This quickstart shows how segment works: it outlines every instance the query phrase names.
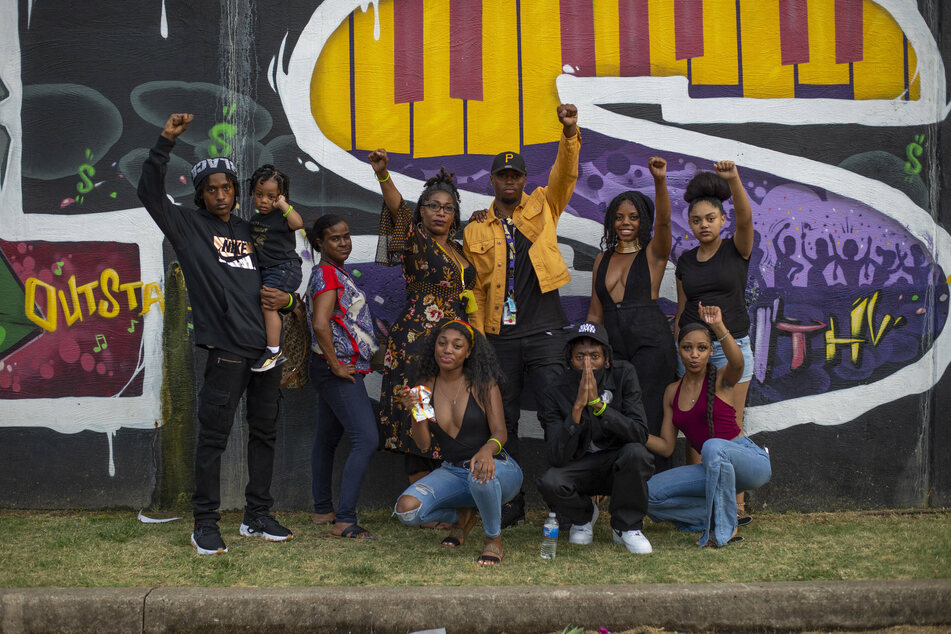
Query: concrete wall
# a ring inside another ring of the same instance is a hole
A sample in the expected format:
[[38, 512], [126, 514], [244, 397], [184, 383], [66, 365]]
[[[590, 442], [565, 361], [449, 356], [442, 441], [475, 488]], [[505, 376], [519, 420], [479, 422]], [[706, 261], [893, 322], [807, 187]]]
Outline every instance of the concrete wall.
[[[487, 169], [494, 152], [518, 148], [529, 162], [529, 186], [544, 184], [560, 130], [553, 112], [559, 101], [578, 104], [583, 137], [580, 179], [558, 230], [573, 281], [561, 292], [571, 320], [585, 315], [605, 205], [620, 191], [633, 188], [654, 195], [645, 160], [655, 153], [668, 158], [675, 243], [660, 302], [670, 316], [675, 310], [673, 261], [696, 244], [687, 228], [682, 189], [692, 175], [719, 159], [736, 159], [753, 205], [756, 239], [747, 293], [756, 358], [746, 417], [746, 430], [771, 448], [775, 477], [754, 499], [769, 508], [819, 509], [946, 505], [951, 499], [946, 370], [951, 350], [948, 331], [949, 203], [939, 195], [950, 177], [941, 164], [949, 144], [946, 69], [951, 12], [935, 0], [774, 0], [466, 1], [390, 0], [378, 1], [256, 2], [253, 9], [170, 0], [149, 4], [91, 1], [78, 10], [58, 3], [1, 0], [0, 31], [0, 505], [22, 507], [138, 507], [187, 501], [194, 434], [194, 397], [205, 353], [192, 350], [187, 294], [174, 256], [134, 195], [142, 161], [169, 112], [193, 111], [198, 118], [174, 150], [167, 187], [177, 201], [190, 205], [189, 165], [204, 157], [232, 156], [246, 177], [260, 163], [271, 162], [292, 176], [292, 199], [308, 224], [323, 212], [343, 214], [356, 237], [351, 262], [383, 323], [394, 319], [403, 300], [399, 271], [372, 265], [380, 197], [365, 155], [379, 146], [389, 149], [393, 179], [409, 199], [441, 164], [457, 172], [465, 216], [489, 203]], [[308, 508], [314, 392], [309, 388], [286, 394], [274, 486], [279, 508]], [[403, 483], [400, 458], [379, 453], [365, 497], [369, 506], [389, 505]], [[225, 506], [241, 505], [244, 474], [240, 424], [224, 461]], [[542, 468], [540, 430], [529, 411], [523, 418], [529, 476]], [[299, 240], [306, 271], [313, 256]]]

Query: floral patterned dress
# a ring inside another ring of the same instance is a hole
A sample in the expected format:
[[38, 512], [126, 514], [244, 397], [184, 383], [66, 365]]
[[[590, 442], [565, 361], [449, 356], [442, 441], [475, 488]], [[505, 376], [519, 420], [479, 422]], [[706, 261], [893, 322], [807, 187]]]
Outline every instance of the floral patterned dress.
[[410, 414], [402, 406], [399, 398], [407, 378], [408, 370], [416, 360], [432, 327], [447, 319], [466, 319], [466, 313], [459, 296], [464, 289], [473, 289], [476, 277], [475, 269], [466, 261], [458, 244], [450, 239], [445, 250], [425, 232], [412, 224], [412, 214], [404, 200], [395, 215], [383, 204], [376, 263], [391, 266], [402, 265], [406, 288], [407, 301], [404, 310], [391, 327], [384, 358], [384, 367], [380, 400], [380, 423], [383, 429], [384, 448], [395, 452], [410, 453], [440, 459], [440, 449], [434, 442], [430, 451], [423, 455], [410, 436], [411, 423]]

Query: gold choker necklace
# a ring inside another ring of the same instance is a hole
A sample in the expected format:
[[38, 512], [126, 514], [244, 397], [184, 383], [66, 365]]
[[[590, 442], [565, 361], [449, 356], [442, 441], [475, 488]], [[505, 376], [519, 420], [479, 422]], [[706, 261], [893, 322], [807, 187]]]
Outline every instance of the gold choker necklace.
[[614, 251], [619, 254], [635, 253], [641, 250], [641, 246], [639, 241], [629, 242], [619, 241]]

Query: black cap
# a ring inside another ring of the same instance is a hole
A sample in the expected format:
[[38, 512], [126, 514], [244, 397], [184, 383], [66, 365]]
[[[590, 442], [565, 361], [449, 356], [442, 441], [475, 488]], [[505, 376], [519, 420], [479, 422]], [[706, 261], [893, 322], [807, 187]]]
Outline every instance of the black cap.
[[605, 347], [606, 352], [611, 353], [611, 348], [609, 338], [606, 328], [600, 324], [592, 322], [584, 322], [569, 330], [566, 337], [566, 344], [570, 347], [573, 341], [582, 338], [589, 338], [601, 344]]
[[495, 157], [492, 164], [491, 173], [495, 174], [500, 171], [506, 169], [512, 169], [524, 175], [527, 174], [525, 162], [522, 156], [515, 152], [502, 152]]
[[237, 172], [234, 164], [230, 159], [223, 157], [217, 158], [208, 158], [198, 162], [191, 168], [191, 174], [193, 182], [193, 186], [197, 189], [202, 181], [205, 177], [215, 173], [225, 173], [237, 180]]

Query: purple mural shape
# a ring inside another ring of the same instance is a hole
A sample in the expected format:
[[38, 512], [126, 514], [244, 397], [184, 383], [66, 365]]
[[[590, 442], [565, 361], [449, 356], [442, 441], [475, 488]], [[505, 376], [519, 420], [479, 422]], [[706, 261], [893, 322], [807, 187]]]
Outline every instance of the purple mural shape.
[[[753, 406], [847, 388], [879, 379], [921, 358], [947, 321], [948, 291], [946, 277], [925, 246], [882, 211], [822, 189], [790, 181], [740, 165], [739, 170], [751, 201], [756, 240], [746, 289], [755, 355], [755, 373], [747, 403]], [[654, 196], [653, 181], [646, 167], [648, 157], [660, 153], [668, 162], [668, 185], [672, 201], [673, 261], [697, 244], [688, 227], [684, 187], [698, 171], [712, 169], [712, 161], [662, 151], [585, 130], [578, 179], [567, 213], [601, 224], [607, 205], [616, 194], [632, 189]], [[465, 191], [488, 194], [490, 156], [461, 155], [422, 159], [390, 153], [392, 169], [423, 181], [445, 166], [455, 172], [466, 208]], [[531, 145], [522, 149], [529, 171], [527, 190], [545, 184], [556, 149], [556, 143]], [[562, 296], [571, 320], [583, 319], [588, 298]], [[600, 247], [600, 229], [587, 236], [572, 236], [596, 252]], [[733, 234], [732, 208], [728, 200], [724, 235]], [[676, 310], [675, 303], [661, 299], [661, 306], [671, 318]], [[925, 300], [932, 285], [937, 302], [930, 309]]]

